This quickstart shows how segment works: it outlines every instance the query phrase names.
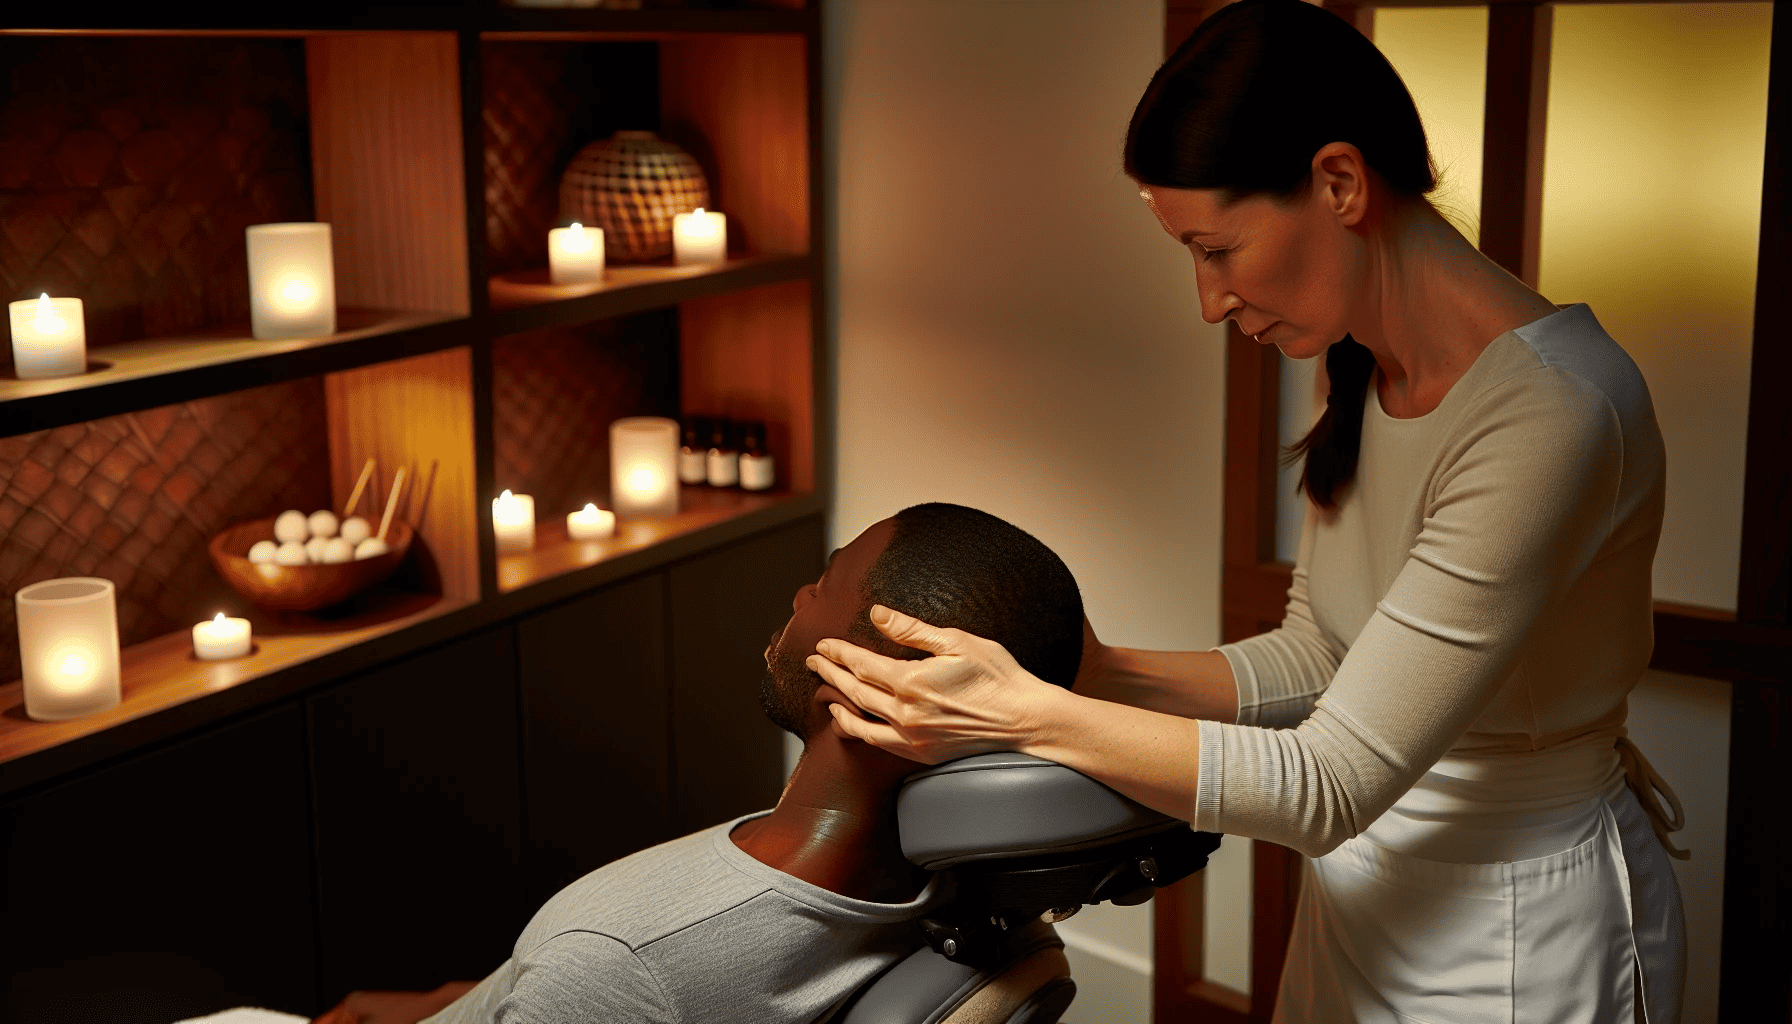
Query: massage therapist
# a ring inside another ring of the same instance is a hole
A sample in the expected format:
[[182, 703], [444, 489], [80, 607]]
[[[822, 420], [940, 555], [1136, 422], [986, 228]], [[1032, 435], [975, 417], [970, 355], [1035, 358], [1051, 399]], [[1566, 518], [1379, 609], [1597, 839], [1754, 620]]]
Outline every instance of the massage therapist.
[[1063, 763], [1196, 828], [1282, 843], [1309, 857], [1276, 1007], [1276, 1022], [1677, 1022], [1687, 957], [1670, 832], [1682, 826], [1680, 803], [1625, 736], [1626, 699], [1651, 657], [1651, 566], [1663, 520], [1664, 452], [1646, 383], [1586, 305], [1559, 308], [1481, 254], [1431, 206], [1436, 177], [1414, 102], [1387, 60], [1352, 25], [1302, 0], [1240, 0], [1212, 14], [1154, 75], [1125, 137], [1124, 168], [1166, 233], [1191, 252], [1204, 320], [1227, 320], [1294, 359], [1323, 358], [1330, 391], [1323, 414], [1300, 445], [1307, 512], [1284, 620], [1277, 630], [1207, 652], [1154, 652], [1101, 645], [1090, 628], [1074, 692], [1032, 678], [996, 643], [884, 609], [872, 617], [892, 639], [935, 657], [894, 661], [840, 640], [824, 640], [807, 663], [858, 706], [832, 706], [840, 731], [925, 764], [996, 750], [1017, 750]]

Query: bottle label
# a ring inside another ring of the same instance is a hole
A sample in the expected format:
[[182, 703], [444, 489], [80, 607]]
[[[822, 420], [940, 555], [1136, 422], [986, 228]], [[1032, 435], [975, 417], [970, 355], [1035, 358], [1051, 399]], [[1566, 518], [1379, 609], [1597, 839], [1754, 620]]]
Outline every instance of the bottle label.
[[768, 490], [774, 485], [774, 459], [770, 456], [741, 455], [739, 467], [740, 486], [747, 490]]
[[707, 482], [712, 486], [734, 486], [739, 482], [738, 463], [738, 452], [724, 452], [713, 449], [708, 453], [707, 470]]
[[679, 457], [679, 476], [682, 483], [689, 484], [701, 484], [707, 481], [706, 454], [703, 450], [694, 451], [682, 450]]

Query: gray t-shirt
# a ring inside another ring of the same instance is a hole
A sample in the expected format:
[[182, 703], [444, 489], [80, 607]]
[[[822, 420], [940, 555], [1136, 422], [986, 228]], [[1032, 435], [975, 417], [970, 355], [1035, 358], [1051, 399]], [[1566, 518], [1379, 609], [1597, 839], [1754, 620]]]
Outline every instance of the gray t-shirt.
[[509, 959], [471, 991], [422, 1024], [640, 1024], [644, 1022], [787, 1022], [801, 1024], [821, 1019], [879, 971], [923, 945], [916, 921], [932, 904], [938, 876], [909, 904], [873, 904], [830, 892], [759, 862], [736, 847], [728, 835], [738, 823], [771, 813], [765, 810], [631, 855], [591, 872], [548, 900], [520, 936]]

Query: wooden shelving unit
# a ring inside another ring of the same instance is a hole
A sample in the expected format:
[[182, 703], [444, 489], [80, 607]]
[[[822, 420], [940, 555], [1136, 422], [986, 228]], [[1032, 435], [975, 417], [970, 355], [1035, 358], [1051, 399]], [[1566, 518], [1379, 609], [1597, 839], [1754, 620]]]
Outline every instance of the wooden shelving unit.
[[[206, 413], [249, 389], [278, 386], [322, 407], [328, 467], [285, 500], [303, 507], [341, 507], [365, 459], [378, 460], [377, 494], [402, 465], [416, 490], [405, 502], [422, 550], [391, 583], [323, 615], [267, 614], [242, 601], [222, 606], [253, 619], [258, 648], [246, 659], [216, 664], [193, 661], [183, 625], [125, 642], [124, 703], [115, 711], [63, 724], [26, 719], [17, 678], [0, 686], [0, 797], [326, 682], [342, 670], [393, 658], [823, 510], [818, 405], [827, 288], [820, 253], [819, 10], [782, 3], [755, 10], [524, 10], [488, 4], [232, 11], [225, 26], [176, 10], [142, 7], [111, 29], [63, 27], [52, 8], [12, 17], [0, 40], [28, 38], [38, 45], [194, 46], [194, 40], [302, 40], [311, 219], [332, 223], [340, 331], [327, 339], [254, 342], [242, 322], [209, 322], [183, 333], [89, 345], [89, 374], [42, 382], [0, 378], [0, 443], [26, 447], [51, 431], [145, 416], [180, 402]], [[495, 268], [488, 247], [482, 173], [491, 109], [480, 89], [492, 46], [523, 44], [560, 48], [615, 44], [652, 45], [658, 80], [645, 83], [668, 139], [694, 144], [731, 231], [730, 259], [716, 268], [612, 265], [603, 285], [555, 289], [538, 267]], [[767, 494], [687, 488], [682, 512], [665, 520], [622, 523], [611, 543], [567, 543], [559, 509], [539, 509], [537, 551], [499, 559], [491, 536], [490, 497], [519, 483], [504, 478], [507, 419], [494, 375], [526, 364], [540, 331], [598, 348], [643, 315], [677, 335], [658, 388], [591, 402], [586, 423], [560, 426], [607, 467], [607, 421], [639, 412], [722, 414], [768, 421], [780, 479]], [[289, 507], [239, 491], [231, 508], [181, 513], [209, 531]], [[144, 463], [179, 463], [148, 437], [135, 453]], [[65, 554], [59, 575], [89, 575], [78, 554]], [[210, 612], [184, 608], [161, 617], [196, 621]], [[57, 522], [66, 535], [93, 527]], [[183, 174], [204, 164], [190, 155]]]

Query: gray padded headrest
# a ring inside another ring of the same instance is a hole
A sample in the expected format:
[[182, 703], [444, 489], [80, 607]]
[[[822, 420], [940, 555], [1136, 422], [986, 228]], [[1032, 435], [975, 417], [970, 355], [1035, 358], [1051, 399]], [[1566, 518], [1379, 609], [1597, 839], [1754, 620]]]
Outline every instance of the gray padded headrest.
[[936, 870], [969, 861], [1076, 850], [1131, 835], [1158, 831], [1182, 823], [1141, 805], [1102, 784], [1060, 764], [1020, 753], [992, 753], [946, 762], [906, 778], [896, 803], [901, 843], [906, 859], [926, 869]]

